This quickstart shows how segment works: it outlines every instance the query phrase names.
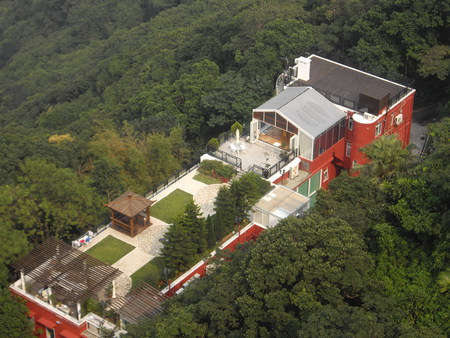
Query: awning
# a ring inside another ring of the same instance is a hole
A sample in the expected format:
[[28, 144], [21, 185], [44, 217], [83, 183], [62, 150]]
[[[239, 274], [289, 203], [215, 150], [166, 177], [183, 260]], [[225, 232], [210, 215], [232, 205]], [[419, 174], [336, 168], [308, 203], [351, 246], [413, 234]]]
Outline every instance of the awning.
[[61, 336], [65, 338], [79, 338], [80, 336], [81, 335], [75, 334], [74, 333], [67, 331], [69, 330], [64, 330], [60, 333], [60, 337]]
[[56, 327], [56, 323], [51, 321], [44, 317], [41, 317], [37, 322], [42, 325], [50, 329], [52, 329]]

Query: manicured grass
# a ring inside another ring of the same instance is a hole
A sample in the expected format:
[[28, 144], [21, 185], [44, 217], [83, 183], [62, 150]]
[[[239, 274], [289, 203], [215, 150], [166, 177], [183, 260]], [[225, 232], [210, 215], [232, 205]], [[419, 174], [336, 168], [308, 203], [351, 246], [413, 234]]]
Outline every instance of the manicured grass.
[[222, 182], [221, 180], [201, 173], [199, 173], [193, 177], [193, 179], [209, 185], [214, 184], [221, 184]]
[[127, 254], [132, 251], [135, 247], [116, 238], [110, 235], [85, 252], [105, 263], [112, 265]]
[[193, 196], [190, 194], [179, 189], [177, 189], [151, 207], [151, 216], [159, 219], [169, 224], [173, 223], [174, 219], [183, 212], [184, 208], [189, 202], [193, 200]]
[[161, 257], [155, 257], [149, 262], [138, 270], [131, 276], [132, 282], [132, 286], [133, 288], [139, 285], [143, 281], [148, 283], [155, 287], [160, 288], [159, 281], [164, 278], [163, 274], [164, 266], [164, 259]]

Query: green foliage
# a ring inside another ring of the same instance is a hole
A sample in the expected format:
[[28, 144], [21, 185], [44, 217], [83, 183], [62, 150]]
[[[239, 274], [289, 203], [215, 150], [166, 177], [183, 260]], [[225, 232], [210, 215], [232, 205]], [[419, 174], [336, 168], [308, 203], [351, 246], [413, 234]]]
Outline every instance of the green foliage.
[[195, 205], [192, 200], [185, 206], [183, 214], [180, 215], [170, 227], [168, 231], [164, 236], [165, 240], [162, 250], [162, 256], [165, 262], [165, 266], [170, 269], [170, 275], [175, 275], [183, 271], [187, 268], [194, 262], [198, 255], [204, 252], [207, 246], [206, 240], [207, 236], [204, 218], [200, 217], [199, 207]]
[[0, 308], [0, 325], [2, 329], [2, 335], [13, 338], [34, 337], [30, 323], [27, 317], [28, 310], [23, 300], [13, 296], [7, 288], [0, 288], [0, 302], [2, 305]]
[[229, 187], [221, 187], [214, 203], [216, 215], [215, 222], [217, 239], [221, 238], [222, 231], [221, 228], [225, 231], [224, 235], [234, 229], [234, 226], [239, 223], [240, 225], [245, 224], [249, 217], [249, 213], [252, 205], [256, 203], [270, 188], [270, 183], [254, 173], [247, 173], [238, 180], [233, 180]]
[[160, 288], [162, 284], [160, 282], [165, 280], [164, 271], [164, 259], [161, 257], [155, 257], [153, 259], [131, 275], [132, 283], [133, 288], [138, 286], [142, 281], [146, 282], [150, 284], [156, 288]]
[[186, 205], [194, 199], [192, 195], [180, 189], [177, 189], [171, 193], [155, 204], [151, 208], [151, 216], [159, 219], [169, 224], [175, 221], [176, 217], [180, 215], [183, 211]]
[[0, 186], [0, 218], [2, 223], [26, 234], [29, 241], [38, 243], [52, 236], [62, 239], [71, 239], [88, 228], [98, 224], [102, 211], [99, 207], [97, 196], [91, 188], [70, 169], [59, 169], [55, 165], [47, 163], [43, 160], [27, 160], [20, 167], [21, 173], [15, 186]]
[[207, 146], [209, 151], [215, 151], [219, 148], [220, 144], [219, 146], [219, 140], [218, 142], [217, 138], [211, 138], [208, 142]]
[[337, 217], [348, 222], [358, 234], [364, 237], [373, 226], [384, 221], [386, 217], [386, 204], [385, 197], [378, 184], [372, 181], [369, 177], [365, 176], [352, 177], [344, 172], [330, 182], [328, 190], [319, 190], [318, 195], [314, 209], [314, 213], [327, 217]]
[[231, 132], [234, 134], [236, 134], [236, 132], [238, 129], [241, 136], [243, 132], [243, 125], [236, 121], [236, 122], [232, 124], [231, 128]]
[[110, 235], [104, 238], [104, 239], [85, 252], [88, 254], [95, 258], [96, 258], [105, 263], [111, 265], [115, 263], [120, 259], [130, 252], [135, 249], [135, 247], [116, 238]]
[[215, 225], [213, 222], [212, 218], [209, 214], [206, 220], [207, 243], [208, 248], [214, 247], [218, 239], [216, 234]]
[[235, 169], [231, 166], [223, 163], [224, 162], [213, 160], [203, 160], [200, 164], [199, 168], [199, 172], [204, 174], [207, 175], [215, 177], [215, 176], [220, 177], [222, 177], [229, 180], [233, 177], [235, 173]]
[[403, 148], [401, 141], [400, 141], [395, 133], [390, 135], [382, 135], [382, 136], [360, 150], [367, 156], [370, 161], [368, 164], [356, 167], [355, 170], [362, 170], [363, 173], [372, 177], [376, 177], [382, 179], [387, 179], [399, 174], [403, 171], [410, 165], [412, 158], [411, 152], [409, 148]]

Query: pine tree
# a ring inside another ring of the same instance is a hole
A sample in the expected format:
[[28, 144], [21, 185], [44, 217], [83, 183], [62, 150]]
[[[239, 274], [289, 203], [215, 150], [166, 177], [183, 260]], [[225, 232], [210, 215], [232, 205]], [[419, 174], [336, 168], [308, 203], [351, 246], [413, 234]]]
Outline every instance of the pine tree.
[[192, 245], [195, 249], [195, 253], [203, 253], [205, 250], [207, 245], [206, 240], [207, 233], [205, 227], [205, 220], [200, 215], [200, 211], [198, 206], [193, 203], [195, 202], [191, 202], [186, 205], [183, 214], [180, 219], [180, 223], [186, 230], [189, 236], [189, 240]]
[[224, 228], [222, 215], [221, 210], [214, 215], [213, 221], [215, 232], [216, 237], [216, 241], [221, 241], [224, 236], [225, 236], [225, 232]]
[[213, 247], [216, 243], [217, 240], [216, 235], [214, 224], [210, 215], [209, 214], [206, 220], [207, 239], [207, 243], [209, 248]]
[[[226, 187], [221, 187], [216, 198], [215, 203], [215, 208], [216, 214], [220, 213], [222, 222], [223, 232], [231, 231], [234, 227], [236, 214], [236, 205], [235, 201], [236, 199], [232, 192], [230, 188]], [[224, 234], [219, 238], [221, 238], [226, 234]]]
[[189, 233], [177, 220], [170, 228], [164, 237], [166, 241], [161, 251], [165, 262], [165, 266], [170, 269], [172, 275], [182, 271], [192, 263], [192, 259], [195, 253], [195, 248], [190, 241]]

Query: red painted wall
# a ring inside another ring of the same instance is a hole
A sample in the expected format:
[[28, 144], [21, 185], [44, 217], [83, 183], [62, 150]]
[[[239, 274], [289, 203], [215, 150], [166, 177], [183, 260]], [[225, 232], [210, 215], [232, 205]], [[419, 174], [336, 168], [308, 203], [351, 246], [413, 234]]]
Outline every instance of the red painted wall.
[[36, 303], [30, 298], [24, 296], [15, 292], [14, 290], [10, 289], [11, 292], [19, 297], [26, 299], [26, 305], [30, 311], [35, 313], [34, 318], [35, 326], [35, 330], [42, 329], [43, 333], [38, 337], [42, 338], [46, 338], [45, 330], [44, 326], [37, 322], [43, 317], [53, 323], [60, 322], [62, 324], [56, 324], [55, 329], [55, 337], [61, 337], [61, 332], [65, 330], [69, 331], [71, 333], [80, 337], [86, 337], [82, 333], [87, 329], [87, 325], [88, 324], [84, 323], [80, 326], [75, 325], [66, 319], [43, 307]]
[[[351, 157], [345, 157], [344, 166], [347, 169], [351, 169], [353, 165], [353, 161], [357, 161], [360, 164], [366, 164], [368, 160], [359, 149], [369, 144], [382, 135], [396, 134], [405, 148], [409, 144], [411, 128], [414, 99], [415, 92], [411, 92], [408, 96], [404, 98], [382, 116], [373, 122], [364, 124], [353, 121], [353, 130], [348, 130], [348, 121], [347, 119], [346, 138], [346, 142], [351, 142]], [[395, 117], [400, 114], [403, 114], [403, 121], [400, 125], [395, 125]], [[375, 128], [380, 122], [382, 126], [381, 134], [375, 137]], [[349, 116], [351, 116], [352, 112], [349, 112]]]

